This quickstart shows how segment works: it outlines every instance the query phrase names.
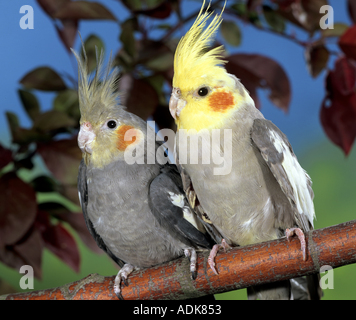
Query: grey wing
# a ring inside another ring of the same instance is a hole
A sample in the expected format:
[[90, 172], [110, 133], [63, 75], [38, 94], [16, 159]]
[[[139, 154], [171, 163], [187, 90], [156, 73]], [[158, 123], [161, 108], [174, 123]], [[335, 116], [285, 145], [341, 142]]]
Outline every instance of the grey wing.
[[99, 248], [100, 248], [104, 251], [122, 268], [125, 262], [118, 258], [109, 250], [100, 236], [95, 230], [93, 225], [91, 221], [88, 216], [87, 210], [88, 200], [88, 191], [86, 173], [86, 166], [83, 159], [79, 167], [77, 187], [78, 187], [78, 193], [81, 206], [85, 221], [87, 227], [90, 233], [96, 242]]
[[269, 168], [289, 201], [291, 205], [296, 223], [299, 227], [306, 231], [313, 228], [313, 220], [315, 216], [313, 201], [314, 194], [311, 187], [311, 180], [309, 176], [300, 165], [287, 138], [272, 122], [265, 119], [255, 119], [252, 127], [251, 134], [252, 141], [256, 145]]
[[151, 181], [149, 188], [149, 201], [150, 209], [161, 226], [165, 228], [172, 236], [189, 246], [194, 247], [211, 248], [213, 243], [208, 234], [205, 234], [205, 230], [189, 205], [181, 186], [181, 179], [179, 173], [174, 165], [166, 164], [161, 170], [160, 174]]

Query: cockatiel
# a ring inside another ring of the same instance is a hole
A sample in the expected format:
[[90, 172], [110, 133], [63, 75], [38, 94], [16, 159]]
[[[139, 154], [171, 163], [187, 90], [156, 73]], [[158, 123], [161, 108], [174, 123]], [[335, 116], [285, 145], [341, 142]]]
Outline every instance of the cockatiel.
[[[142, 119], [118, 105], [117, 80], [119, 71], [115, 68], [111, 71], [111, 61], [105, 70], [103, 63], [103, 52], [98, 59], [97, 51], [97, 65], [94, 78], [90, 82], [87, 66], [87, 59], [83, 45], [84, 60], [72, 49], [78, 63], [79, 75], [78, 88], [81, 117], [78, 144], [83, 154], [79, 169], [78, 182], [79, 197], [87, 226], [97, 243], [121, 268], [115, 280], [114, 291], [121, 300], [121, 279], [126, 284], [128, 275], [135, 269], [149, 267], [172, 260], [184, 254], [190, 257], [192, 277], [196, 278], [196, 250], [203, 248], [211, 248], [211, 239], [205, 234], [205, 230], [193, 215], [181, 186], [181, 178], [175, 166], [167, 163], [163, 151], [158, 153], [160, 146], [154, 142], [151, 149], [147, 147], [147, 134], [150, 129]], [[154, 159], [153, 164], [148, 164], [147, 158]], [[133, 158], [137, 163], [129, 163]]]
[[[223, 66], [225, 62], [222, 57], [224, 47], [208, 48], [222, 20], [221, 14], [214, 17], [209, 25], [205, 28], [207, 21], [212, 14], [204, 11], [204, 2], [199, 14], [191, 28], [180, 41], [175, 52], [173, 86], [170, 102], [170, 111], [177, 125], [176, 146], [176, 160], [180, 168], [186, 193], [192, 206], [196, 206], [201, 217], [215, 226], [223, 238], [222, 246], [242, 246], [275, 239], [296, 234], [300, 240], [305, 260], [305, 241], [303, 232], [312, 229], [314, 216], [313, 195], [310, 177], [301, 167], [286, 136], [256, 108], [253, 100], [238, 78], [228, 73]], [[290, 299], [290, 285], [289, 280], [279, 283], [273, 283], [248, 289], [249, 298], [270, 299]], [[228, 165], [217, 175], [215, 169], [222, 168], [213, 164], [211, 157], [215, 154], [228, 154], [229, 144], [231, 157], [225, 161]], [[191, 147], [192, 141], [198, 136], [209, 148]], [[212, 269], [216, 273], [213, 260], [219, 247], [214, 246], [209, 259]], [[214, 144], [214, 131], [219, 133], [226, 141]], [[317, 290], [318, 282], [315, 277], [309, 291]], [[319, 295], [310, 293], [314, 298]], [[182, 141], [187, 141], [182, 148]], [[181, 154], [186, 158], [183, 162]]]

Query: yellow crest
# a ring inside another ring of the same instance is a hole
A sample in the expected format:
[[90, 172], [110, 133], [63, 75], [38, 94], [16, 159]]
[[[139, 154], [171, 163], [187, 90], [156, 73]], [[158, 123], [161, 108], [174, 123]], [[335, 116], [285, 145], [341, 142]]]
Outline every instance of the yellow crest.
[[209, 46], [215, 35], [222, 21], [222, 12], [224, 11], [225, 5], [221, 13], [215, 16], [208, 26], [209, 27], [205, 28], [207, 21], [214, 12], [209, 13], [210, 3], [204, 12], [205, 1], [204, 1], [198, 16], [192, 26], [186, 34], [180, 41], [177, 47], [174, 58], [174, 68], [173, 87], [180, 87], [191, 80], [194, 82], [194, 79], [187, 79], [194, 76], [199, 77], [208, 72], [212, 74], [220, 73], [221, 71], [225, 72], [224, 68], [217, 66], [227, 63], [222, 58], [222, 54], [224, 50], [222, 46], [208, 50]]

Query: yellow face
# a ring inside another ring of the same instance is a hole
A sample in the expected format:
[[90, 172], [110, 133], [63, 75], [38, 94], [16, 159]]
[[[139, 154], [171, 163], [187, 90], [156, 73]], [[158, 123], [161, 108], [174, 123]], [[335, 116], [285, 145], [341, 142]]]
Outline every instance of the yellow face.
[[[220, 76], [217, 81], [213, 76], [202, 76], [200, 81], [196, 85], [186, 86], [184, 82], [179, 86], [173, 88], [172, 95], [170, 102], [170, 111], [179, 129], [194, 129], [198, 131], [202, 129], [209, 129], [220, 128], [242, 102], [243, 98], [237, 89], [235, 81], [223, 68], [219, 68]], [[198, 80], [196, 78], [190, 80]], [[176, 82], [175, 84], [180, 84]]]
[[83, 157], [88, 165], [89, 161], [93, 166], [100, 168], [123, 156], [126, 148], [137, 143], [142, 139], [143, 139], [141, 131], [130, 125], [126, 124], [119, 120], [112, 118], [114, 119], [109, 119], [100, 123], [96, 123], [88, 121], [81, 121], [80, 129], [78, 137], [78, 145], [83, 153]]

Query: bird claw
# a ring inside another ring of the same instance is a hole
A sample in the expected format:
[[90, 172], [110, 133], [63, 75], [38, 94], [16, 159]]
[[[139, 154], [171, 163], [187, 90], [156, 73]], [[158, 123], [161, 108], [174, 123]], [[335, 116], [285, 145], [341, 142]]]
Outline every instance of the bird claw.
[[184, 253], [186, 257], [190, 257], [190, 270], [192, 279], [195, 280], [197, 277], [197, 258], [197, 254], [195, 250], [193, 249], [186, 249], [185, 248]]
[[289, 228], [291, 229], [286, 229], [285, 232], [287, 240], [290, 241], [290, 239], [293, 235], [297, 235], [301, 245], [301, 248], [303, 256], [303, 261], [306, 261], [306, 245], [305, 236], [303, 232], [300, 228]]
[[213, 246], [212, 250], [210, 252], [208, 259], [208, 263], [213, 272], [217, 275], [219, 274], [215, 268], [215, 258], [220, 248], [223, 248], [225, 252], [229, 249], [231, 249], [231, 248], [224, 239], [222, 239], [221, 244], [217, 244]]
[[115, 278], [114, 283], [114, 291], [116, 295], [120, 300], [124, 300], [124, 299], [121, 292], [121, 280], [125, 286], [128, 286], [127, 277], [128, 279], [129, 274], [131, 274], [134, 269], [134, 267], [133, 266], [129, 264], [125, 264], [120, 270]]

